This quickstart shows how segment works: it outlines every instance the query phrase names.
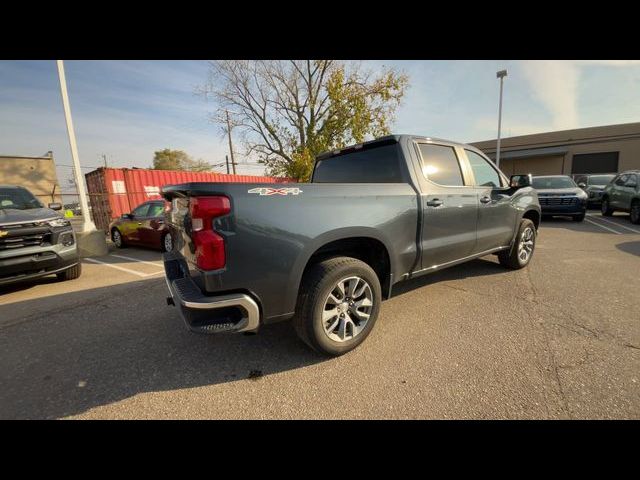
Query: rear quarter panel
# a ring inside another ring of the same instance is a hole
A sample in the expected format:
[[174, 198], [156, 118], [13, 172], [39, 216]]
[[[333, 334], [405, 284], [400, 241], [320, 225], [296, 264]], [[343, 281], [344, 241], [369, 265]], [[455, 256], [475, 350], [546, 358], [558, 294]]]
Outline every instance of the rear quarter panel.
[[[414, 189], [408, 184], [286, 184], [287, 188], [300, 188], [298, 195], [260, 195], [247, 192], [255, 188], [274, 186], [255, 184], [201, 184], [201, 187], [191, 187], [191, 195], [202, 193], [227, 195], [231, 200], [231, 214], [215, 221], [215, 228], [225, 239], [227, 260], [225, 269], [204, 275], [191, 265], [192, 275], [201, 288], [209, 292], [248, 290], [259, 298], [263, 311], [263, 317], [267, 322], [290, 316], [294, 311], [301, 277], [308, 260], [320, 247], [334, 240], [353, 237], [371, 237], [383, 243], [389, 254], [392, 272], [396, 278], [409, 271], [416, 258], [417, 198]], [[178, 245], [188, 257], [188, 245]]]

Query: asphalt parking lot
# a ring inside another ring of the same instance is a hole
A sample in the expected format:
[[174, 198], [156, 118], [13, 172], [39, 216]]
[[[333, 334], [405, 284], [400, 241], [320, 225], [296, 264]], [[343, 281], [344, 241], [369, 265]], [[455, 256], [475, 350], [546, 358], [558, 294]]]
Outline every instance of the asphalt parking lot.
[[174, 308], [165, 306], [166, 291], [159, 252], [131, 248], [111, 252], [108, 256], [85, 260], [81, 278], [60, 284], [54, 278], [0, 289], [0, 418], [475, 418], [640, 418], [640, 298], [638, 294], [640, 263], [640, 226], [632, 225], [624, 214], [606, 219], [591, 211], [583, 224], [559, 218], [543, 222], [533, 262], [524, 270], [508, 271], [499, 266], [495, 257], [488, 257], [397, 286], [393, 299], [384, 303], [375, 330], [362, 346], [341, 358], [327, 359], [308, 350], [287, 323], [266, 327], [256, 336], [229, 335], [201, 336], [187, 332]]

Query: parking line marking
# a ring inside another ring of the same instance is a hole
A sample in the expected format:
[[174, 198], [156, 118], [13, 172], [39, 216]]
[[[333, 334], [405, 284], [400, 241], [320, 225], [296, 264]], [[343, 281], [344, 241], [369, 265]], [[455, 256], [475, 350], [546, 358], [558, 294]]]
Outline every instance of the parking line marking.
[[616, 234], [622, 234], [622, 233], [605, 226], [593, 221], [586, 218], [585, 220], [590, 223]]
[[598, 218], [598, 219], [608, 223], [613, 224], [617, 226], [631, 231], [635, 233], [640, 233], [640, 230], [637, 230], [633, 228], [620, 224], [617, 222], [603, 218], [600, 216], [592, 215], [588, 214], [589, 217], [594, 218]]
[[165, 272], [161, 271], [153, 273], [143, 273], [139, 272], [123, 267], [91, 258], [85, 258], [82, 260], [92, 263], [100, 264], [104, 265], [129, 273], [142, 277], [147, 277], [160, 274]]
[[111, 254], [109, 256], [118, 258], [128, 260], [135, 262], [143, 263], [151, 265], [157, 267], [161, 267], [162, 265], [148, 261], [140, 260], [132, 257], [128, 257], [123, 255]]

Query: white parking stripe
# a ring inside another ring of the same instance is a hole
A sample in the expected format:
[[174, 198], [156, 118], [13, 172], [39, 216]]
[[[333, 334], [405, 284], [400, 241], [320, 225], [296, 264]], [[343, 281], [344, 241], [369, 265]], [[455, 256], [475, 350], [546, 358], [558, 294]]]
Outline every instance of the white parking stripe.
[[626, 226], [614, 221], [607, 219], [604, 218], [600, 216], [588, 214], [589, 217], [593, 218], [597, 218], [597, 219], [617, 226], [633, 232], [636, 233], [640, 233], [640, 230], [635, 229], [631, 227]]
[[91, 258], [84, 258], [83, 261], [87, 261], [93, 263], [105, 265], [113, 268], [119, 270], [132, 274], [142, 277], [147, 277], [157, 275], [165, 272], [164, 271], [160, 271], [152, 273], [143, 273], [123, 267]]
[[108, 256], [128, 260], [130, 261], [139, 263], [143, 263], [157, 267], [163, 267], [160, 264], [149, 261], [140, 260], [132, 257], [128, 257], [123, 255], [112, 254]]
[[593, 221], [588, 219], [589, 218], [585, 218], [585, 221], [604, 229], [616, 234], [622, 234], [622, 233], [605, 226]]

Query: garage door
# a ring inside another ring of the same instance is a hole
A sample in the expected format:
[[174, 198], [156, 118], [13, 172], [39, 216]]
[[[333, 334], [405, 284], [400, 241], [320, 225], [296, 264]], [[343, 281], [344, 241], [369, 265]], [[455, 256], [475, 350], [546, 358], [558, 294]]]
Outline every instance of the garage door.
[[523, 174], [530, 173], [534, 175], [547, 175], [562, 174], [564, 156], [559, 156], [545, 156], [525, 158], [509, 159], [501, 160], [500, 164], [500, 168], [506, 175]]
[[602, 153], [577, 154], [573, 156], [572, 167], [572, 173], [577, 174], [604, 173], [613, 173], [618, 172], [618, 152], [600, 152]]

